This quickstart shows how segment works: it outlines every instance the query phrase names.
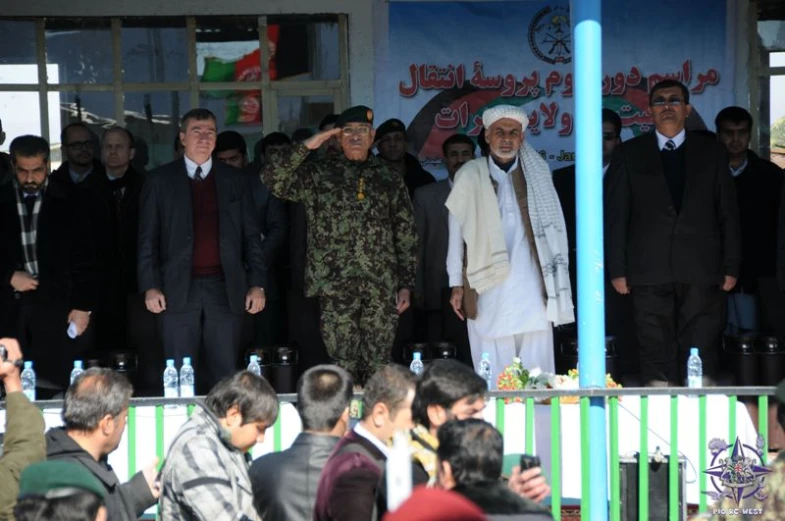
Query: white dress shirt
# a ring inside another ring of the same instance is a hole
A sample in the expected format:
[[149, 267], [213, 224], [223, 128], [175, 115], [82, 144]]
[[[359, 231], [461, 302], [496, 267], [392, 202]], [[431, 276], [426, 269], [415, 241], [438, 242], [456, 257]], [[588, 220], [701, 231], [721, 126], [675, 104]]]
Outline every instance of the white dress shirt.
[[210, 172], [212, 167], [212, 158], [210, 158], [203, 164], [199, 165], [195, 162], [186, 156], [183, 156], [185, 161], [186, 168], [188, 177], [194, 180], [196, 170], [198, 166], [201, 166], [202, 170], [202, 178], [205, 179]]
[[381, 451], [385, 458], [389, 458], [390, 452], [390, 448], [384, 444], [376, 437], [365, 428], [362, 423], [357, 423], [354, 429], [355, 433], [369, 441], [377, 448]]
[[676, 149], [677, 149], [685, 142], [686, 132], [683, 128], [675, 137], [669, 138], [663, 135], [655, 130], [656, 135], [658, 143], [658, 147], [661, 152], [664, 149], [666, 144], [669, 140], [674, 142]]

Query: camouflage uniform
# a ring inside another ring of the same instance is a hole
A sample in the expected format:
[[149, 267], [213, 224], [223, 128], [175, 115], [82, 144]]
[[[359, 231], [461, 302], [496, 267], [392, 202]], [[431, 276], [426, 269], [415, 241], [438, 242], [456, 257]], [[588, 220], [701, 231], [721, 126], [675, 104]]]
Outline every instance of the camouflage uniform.
[[414, 284], [417, 248], [412, 205], [402, 178], [380, 159], [370, 155], [365, 162], [350, 161], [343, 155], [328, 156], [315, 161], [306, 161], [311, 151], [299, 143], [288, 153], [280, 154], [275, 162], [267, 165], [262, 174], [262, 179], [276, 197], [303, 203], [307, 216], [307, 255], [304, 284], [306, 297], [319, 296], [322, 311], [321, 329], [328, 353], [335, 362], [350, 371], [355, 381], [362, 383], [369, 375], [389, 362], [397, 325], [396, 296], [400, 288], [412, 288]]
[[[730, 498], [722, 498], [718, 504], [711, 505], [706, 513], [691, 519], [704, 519], [714, 521], [779, 521], [785, 519], [785, 451], [781, 451], [776, 458], [769, 466], [771, 473], [765, 476], [763, 493], [766, 497], [762, 500], [751, 497], [743, 500], [737, 505], [735, 500]], [[716, 513], [715, 510], [738, 510], [740, 515]], [[757, 512], [744, 514], [744, 509], [761, 510]]]

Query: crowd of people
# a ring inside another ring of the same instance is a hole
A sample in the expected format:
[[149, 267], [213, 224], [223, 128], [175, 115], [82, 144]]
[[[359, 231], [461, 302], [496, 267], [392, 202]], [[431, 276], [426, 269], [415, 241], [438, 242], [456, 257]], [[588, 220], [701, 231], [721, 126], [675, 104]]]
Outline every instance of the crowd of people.
[[[280, 411], [277, 395], [265, 379], [245, 370], [218, 381], [175, 435], [161, 467], [155, 459], [124, 484], [108, 464], [108, 456], [118, 448], [126, 426], [132, 386], [122, 374], [103, 368], [92, 368], [79, 375], [67, 389], [62, 411], [63, 426], [44, 433], [41, 414], [22, 393], [18, 363], [23, 355], [15, 339], [0, 339], [8, 353], [0, 363], [0, 375], [9, 397], [6, 438], [0, 463], [2, 519], [31, 520], [135, 520], [156, 503], [162, 520], [341, 520], [450, 519], [438, 504], [454, 502], [467, 519], [493, 519], [496, 514], [512, 520], [532, 521], [553, 519], [542, 502], [551, 491], [539, 468], [523, 470], [516, 466], [510, 475], [502, 476], [503, 445], [501, 433], [482, 419], [488, 387], [471, 368], [455, 360], [434, 361], [420, 378], [396, 363], [382, 367], [369, 378], [363, 395], [361, 419], [354, 426], [349, 414], [354, 385], [351, 374], [337, 365], [318, 365], [305, 372], [298, 381], [296, 406], [304, 428], [289, 449], [260, 457], [251, 463], [249, 449], [264, 440], [267, 429], [273, 426]], [[413, 517], [400, 510], [387, 513], [387, 465], [392, 437], [399, 432], [410, 433], [412, 485], [451, 491]]]
[[[63, 426], [44, 432], [42, 413], [22, 393], [19, 363], [23, 355], [16, 340], [3, 338], [0, 343], [6, 350], [0, 365], [0, 379], [8, 394], [7, 425], [0, 465], [0, 518], [21, 521], [97, 521], [138, 519], [156, 504], [161, 520], [203, 521], [466, 521], [475, 520], [544, 521], [553, 518], [545, 501], [552, 491], [540, 468], [515, 467], [505, 476], [503, 434], [483, 419], [487, 392], [486, 382], [468, 366], [456, 360], [434, 360], [419, 377], [396, 363], [378, 369], [366, 383], [359, 422], [349, 417], [354, 384], [350, 373], [337, 365], [318, 365], [306, 371], [297, 382], [296, 406], [303, 428], [289, 448], [251, 460], [249, 450], [263, 439], [280, 414], [277, 394], [264, 378], [245, 370], [223, 379], [213, 387], [174, 436], [161, 466], [156, 458], [125, 483], [115, 474], [107, 459], [119, 447], [126, 425], [133, 388], [124, 375], [105, 368], [92, 368], [79, 375], [67, 390], [62, 411]], [[755, 508], [777, 520], [782, 514], [782, 481], [785, 477], [785, 459], [780, 455], [772, 463], [762, 493], [744, 499], [744, 508]], [[403, 502], [389, 509], [388, 483], [411, 482], [412, 488], [403, 491]], [[396, 461], [392, 439], [405, 433], [409, 460]], [[704, 517], [720, 521], [732, 507], [725, 498], [718, 505]], [[785, 424], [785, 381], [777, 390], [779, 423]]]
[[[172, 162], [145, 173], [134, 166], [135, 138], [126, 128], [111, 127], [98, 138], [83, 122], [68, 124], [60, 137], [66, 162], [50, 174], [50, 144], [38, 136], [17, 136], [0, 165], [0, 265], [5, 282], [0, 291], [0, 334], [18, 338], [38, 374], [39, 397], [55, 396], [66, 390], [70, 364], [77, 359], [105, 361], [115, 352], [137, 354], [137, 387], [143, 394], [160, 394], [160, 375], [166, 359], [192, 358], [200, 395], [245, 364], [242, 357], [251, 348], [284, 344], [297, 347], [301, 372], [322, 362], [345, 366], [360, 387], [381, 367], [404, 359], [405, 346], [415, 342], [450, 342], [456, 359], [473, 366], [486, 354], [496, 375], [517, 355], [526, 367], [554, 372], [554, 351], [571, 333], [576, 293], [576, 215], [574, 166], [553, 172], [527, 139], [528, 116], [521, 107], [498, 105], [483, 111], [479, 158], [474, 140], [456, 133], [442, 144], [447, 178], [437, 182], [408, 151], [407, 127], [395, 118], [375, 127], [373, 110], [360, 105], [324, 119], [318, 132], [296, 132], [298, 141], [276, 132], [257, 142], [252, 163], [244, 137], [233, 131], [218, 132], [216, 116], [202, 108], [183, 115]], [[655, 130], [622, 143], [620, 116], [606, 108], [602, 118], [606, 254], [606, 330], [615, 337], [625, 373], [639, 373], [642, 385], [683, 385], [688, 348], [699, 346], [707, 384], [717, 379], [720, 338], [725, 330], [752, 330], [783, 337], [785, 262], [785, 217], [781, 216], [782, 170], [748, 150], [753, 121], [745, 109], [730, 106], [716, 115], [716, 133], [686, 130], [691, 110], [688, 88], [672, 79], [653, 86], [648, 98]]]

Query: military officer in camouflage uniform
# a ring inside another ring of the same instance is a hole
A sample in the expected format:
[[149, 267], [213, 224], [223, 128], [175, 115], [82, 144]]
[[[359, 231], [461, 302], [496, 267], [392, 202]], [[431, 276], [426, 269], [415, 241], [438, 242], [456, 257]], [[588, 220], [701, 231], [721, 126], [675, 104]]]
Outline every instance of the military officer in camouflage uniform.
[[[781, 450], [775, 459], [767, 467], [772, 473], [765, 475], [763, 488], [761, 496], [765, 499], [759, 499], [754, 496], [742, 499], [738, 505], [733, 498], [722, 498], [719, 502], [709, 506], [707, 512], [691, 519], [697, 520], [702, 519], [716, 521], [780, 521], [785, 520], [785, 450]], [[778, 401], [777, 420], [781, 427], [785, 429], [785, 380], [778, 385], [775, 395]]]
[[[355, 381], [362, 383], [374, 372], [389, 362], [399, 315], [409, 307], [415, 276], [417, 244], [412, 205], [402, 177], [382, 160], [369, 153], [374, 137], [372, 110], [362, 105], [347, 110], [339, 116], [334, 129], [319, 133], [277, 157], [262, 172], [263, 181], [278, 198], [304, 203], [307, 215], [308, 243], [305, 276], [305, 296], [319, 296], [321, 311], [321, 329], [327, 350], [333, 361], [350, 371]], [[340, 139], [342, 154], [306, 161], [311, 151], [317, 150], [334, 135]]]

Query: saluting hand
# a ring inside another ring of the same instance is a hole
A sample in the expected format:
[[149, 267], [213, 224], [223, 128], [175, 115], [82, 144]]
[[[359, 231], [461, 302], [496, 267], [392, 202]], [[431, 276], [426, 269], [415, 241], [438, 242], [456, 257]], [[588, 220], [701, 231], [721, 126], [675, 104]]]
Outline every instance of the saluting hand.
[[312, 136], [303, 142], [306, 147], [311, 150], [318, 150], [320, 147], [334, 136], [340, 135], [342, 129], [337, 127], [330, 130], [320, 132]]

